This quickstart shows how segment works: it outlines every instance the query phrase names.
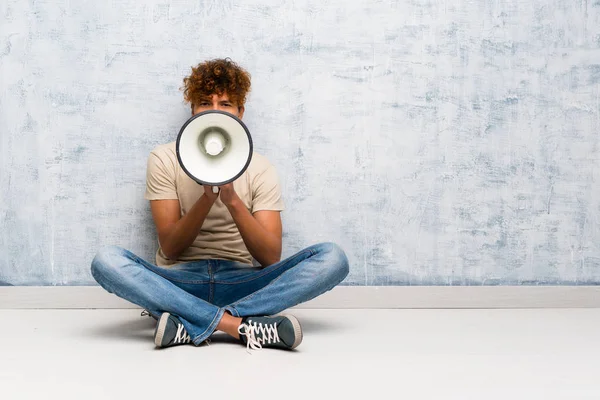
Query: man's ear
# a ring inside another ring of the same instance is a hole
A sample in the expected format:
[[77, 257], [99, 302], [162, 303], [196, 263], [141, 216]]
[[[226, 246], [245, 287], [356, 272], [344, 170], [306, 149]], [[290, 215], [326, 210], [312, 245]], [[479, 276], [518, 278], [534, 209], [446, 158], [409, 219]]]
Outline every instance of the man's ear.
[[244, 110], [245, 112], [245, 107], [243, 106], [239, 106], [238, 108], [239, 110], [238, 115], [239, 113], [238, 117], [241, 119], [243, 118]]

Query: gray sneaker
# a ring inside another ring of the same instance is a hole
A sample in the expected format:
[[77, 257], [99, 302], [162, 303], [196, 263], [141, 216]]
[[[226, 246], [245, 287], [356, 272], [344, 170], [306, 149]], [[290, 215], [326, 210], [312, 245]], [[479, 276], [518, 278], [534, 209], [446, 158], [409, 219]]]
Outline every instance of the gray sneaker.
[[155, 345], [158, 347], [168, 347], [178, 345], [191, 343], [191, 339], [184, 326], [177, 317], [165, 312], [160, 317], [155, 332]]
[[285, 349], [295, 349], [302, 341], [302, 330], [299, 322], [293, 315], [282, 315], [279, 316], [244, 317], [241, 324], [238, 328], [240, 338], [247, 348], [258, 349], [265, 347], [269, 347]]

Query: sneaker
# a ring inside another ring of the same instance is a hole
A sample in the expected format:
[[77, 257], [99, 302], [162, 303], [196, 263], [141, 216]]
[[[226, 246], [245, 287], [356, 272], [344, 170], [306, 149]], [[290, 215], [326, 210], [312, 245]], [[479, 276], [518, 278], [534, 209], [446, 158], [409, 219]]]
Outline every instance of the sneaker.
[[178, 345], [191, 343], [191, 338], [178, 318], [166, 312], [161, 315], [155, 331], [155, 345], [158, 347], [168, 347]]
[[259, 349], [263, 347], [269, 347], [287, 349], [295, 349], [302, 341], [302, 330], [299, 322], [293, 315], [282, 315], [279, 316], [244, 317], [238, 329], [242, 342], [247, 345], [247, 349]]

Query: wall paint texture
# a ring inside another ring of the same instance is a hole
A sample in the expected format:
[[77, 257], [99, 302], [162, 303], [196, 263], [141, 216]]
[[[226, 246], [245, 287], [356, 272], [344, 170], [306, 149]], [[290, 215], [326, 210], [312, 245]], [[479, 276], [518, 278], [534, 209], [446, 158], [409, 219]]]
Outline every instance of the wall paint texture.
[[173, 140], [189, 113], [179, 89], [191, 66], [207, 58], [230, 56], [250, 71], [254, 82], [244, 118], [253, 135], [256, 150], [269, 158], [279, 171], [287, 209], [284, 213], [284, 258], [313, 243], [332, 240], [345, 248], [351, 263], [348, 285], [423, 285], [600, 284], [600, 0], [464, 1], [285, 1], [281, 0], [227, 1], [31, 1], [2, 0], [0, 12], [0, 282], [16, 285], [94, 285], [88, 266], [99, 246], [115, 243], [151, 260], [157, 243], [147, 201], [143, 199], [146, 157], [153, 146]]

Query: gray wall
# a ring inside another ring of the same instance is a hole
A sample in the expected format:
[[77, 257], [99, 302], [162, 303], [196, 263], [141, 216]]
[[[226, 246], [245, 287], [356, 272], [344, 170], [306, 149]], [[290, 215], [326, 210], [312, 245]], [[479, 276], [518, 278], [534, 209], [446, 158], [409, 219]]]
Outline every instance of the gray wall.
[[257, 147], [279, 169], [287, 208], [284, 214], [284, 257], [320, 240], [338, 242], [347, 252], [352, 265], [347, 285], [583, 284], [600, 282], [600, 211], [598, 134], [600, 130], [600, 4], [599, 0], [491, 1], [284, 1], [280, 0], [230, 1], [1, 1], [0, 10], [0, 281], [16, 285], [54, 285], [93, 284], [88, 265], [101, 244], [117, 244], [151, 259], [157, 243], [148, 205], [143, 198], [146, 156], [155, 145], [173, 140], [189, 113], [178, 88], [191, 66], [206, 58], [230, 56], [252, 72], [253, 86], [245, 117]]

